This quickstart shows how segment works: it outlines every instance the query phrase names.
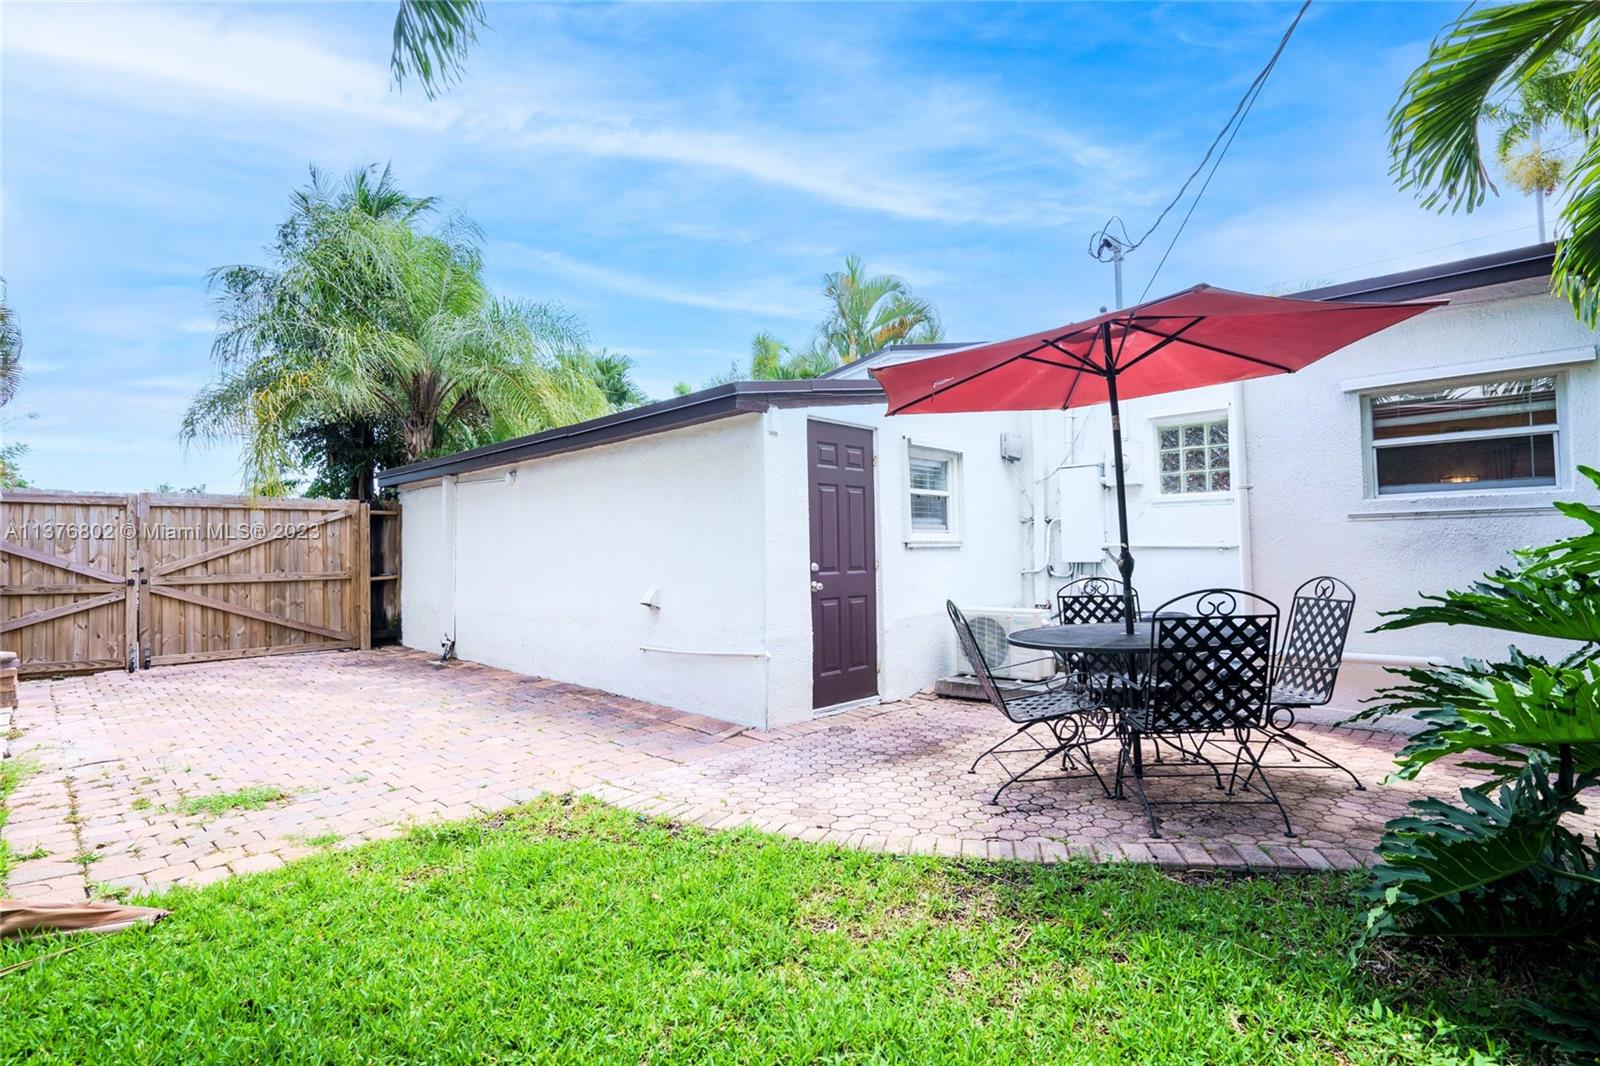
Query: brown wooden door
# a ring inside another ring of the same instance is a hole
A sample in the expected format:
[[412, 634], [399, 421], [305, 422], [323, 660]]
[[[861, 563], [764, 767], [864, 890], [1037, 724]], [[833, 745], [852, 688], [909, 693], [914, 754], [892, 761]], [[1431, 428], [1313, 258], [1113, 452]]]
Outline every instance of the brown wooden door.
[[814, 421], [808, 423], [809, 502], [813, 639], [813, 706], [820, 708], [873, 696], [877, 693], [876, 555], [875, 536], [873, 438], [870, 431]]

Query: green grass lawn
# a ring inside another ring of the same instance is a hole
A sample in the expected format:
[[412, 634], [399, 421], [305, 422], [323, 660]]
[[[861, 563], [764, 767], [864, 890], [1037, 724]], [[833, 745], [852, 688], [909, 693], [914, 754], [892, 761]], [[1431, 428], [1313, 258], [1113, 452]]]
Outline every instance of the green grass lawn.
[[1390, 956], [1352, 969], [1347, 957], [1356, 922], [1346, 877], [1178, 878], [1147, 867], [1039, 867], [861, 854], [745, 832], [714, 833], [641, 818], [595, 803], [550, 798], [496, 819], [415, 831], [409, 838], [308, 858], [286, 869], [161, 896], [174, 915], [154, 929], [76, 940], [46, 939], [0, 948], [0, 969], [75, 944], [70, 952], [0, 978], [0, 1062], [478, 1062], [805, 1061], [1343, 1063], [1528, 1061], [1510, 1021], [1518, 982], [1481, 959]]

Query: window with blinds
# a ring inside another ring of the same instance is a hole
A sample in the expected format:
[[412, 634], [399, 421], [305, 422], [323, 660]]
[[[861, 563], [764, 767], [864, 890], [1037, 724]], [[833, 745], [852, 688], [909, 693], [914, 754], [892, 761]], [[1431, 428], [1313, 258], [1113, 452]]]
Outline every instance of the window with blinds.
[[1466, 491], [1557, 485], [1557, 436], [1559, 432], [1558, 380], [1550, 375], [1456, 385], [1442, 385], [1366, 397], [1370, 480], [1376, 494]]
[[959, 456], [955, 453], [913, 446], [907, 452], [908, 540], [951, 540], [957, 535], [956, 494]]

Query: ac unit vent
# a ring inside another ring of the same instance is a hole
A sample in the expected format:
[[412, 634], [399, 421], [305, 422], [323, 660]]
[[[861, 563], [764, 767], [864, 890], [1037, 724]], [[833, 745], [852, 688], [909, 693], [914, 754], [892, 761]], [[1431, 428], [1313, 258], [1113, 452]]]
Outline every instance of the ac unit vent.
[[[1021, 681], [1034, 682], [1046, 680], [1056, 673], [1056, 661], [1049, 653], [1013, 646], [1006, 641], [1010, 634], [1019, 630], [1050, 624], [1053, 619], [1050, 610], [1035, 608], [977, 608], [965, 612], [972, 633], [991, 671], [998, 677]], [[970, 673], [970, 667], [952, 629], [951, 636], [953, 660], [959, 673]]]

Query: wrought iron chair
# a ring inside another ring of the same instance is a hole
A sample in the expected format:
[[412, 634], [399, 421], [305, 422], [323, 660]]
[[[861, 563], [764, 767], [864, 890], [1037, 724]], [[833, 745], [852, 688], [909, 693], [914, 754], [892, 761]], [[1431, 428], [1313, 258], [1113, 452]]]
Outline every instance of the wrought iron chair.
[[[1063, 625], [1123, 622], [1130, 600], [1136, 616], [1139, 610], [1137, 591], [1115, 578], [1093, 576], [1073, 580], [1056, 591], [1057, 619]], [[1128, 672], [1123, 656], [1070, 652], [1057, 655], [1061, 669], [1071, 683], [1084, 690], [1102, 688], [1106, 679], [1124, 677]]]
[[[1294, 836], [1292, 825], [1251, 743], [1259, 736], [1266, 740], [1280, 610], [1270, 600], [1239, 589], [1208, 589], [1173, 598], [1153, 612], [1150, 660], [1139, 700], [1134, 706], [1119, 708], [1117, 729], [1121, 742], [1114, 794], [1120, 798], [1130, 775], [1155, 836], [1161, 836], [1153, 806], [1163, 803], [1268, 803], [1276, 806], [1284, 821], [1286, 835]], [[1153, 801], [1146, 792], [1143, 748], [1146, 741], [1171, 746], [1181, 757], [1172, 769], [1164, 767], [1158, 777], [1210, 776], [1228, 799]], [[1219, 735], [1237, 745], [1233, 770], [1225, 787], [1219, 767], [1204, 755], [1206, 745], [1219, 743]], [[1259, 800], [1234, 799], [1236, 784], [1250, 792], [1257, 777], [1264, 792]], [[1241, 783], [1237, 769], [1246, 763], [1251, 770]], [[1205, 770], [1183, 769], [1205, 763]]]
[[[1058, 780], [1094, 777], [1109, 796], [1110, 791], [1091, 758], [1087, 745], [1111, 736], [1107, 715], [1088, 694], [1072, 688], [1058, 688], [1008, 695], [1000, 687], [963, 612], [952, 602], [947, 600], [947, 611], [972, 671], [987, 699], [1017, 728], [975, 759], [968, 773], [976, 773], [978, 764], [992, 756], [1008, 777], [995, 792], [991, 802], [997, 803], [1005, 790], [1051, 760], [1060, 757], [1063, 772], [1031, 780]], [[1006, 755], [1029, 757], [1029, 765], [1014, 773], [1006, 765]], [[1088, 772], [1065, 772], [1081, 767]]]
[[[1342, 771], [1350, 777], [1358, 791], [1366, 788], [1354, 773], [1292, 732], [1296, 710], [1328, 704], [1332, 699], [1353, 615], [1356, 595], [1347, 583], [1330, 576], [1319, 576], [1304, 582], [1294, 593], [1286, 633], [1278, 658], [1271, 692], [1268, 722], [1270, 737], [1262, 752], [1273, 743], [1281, 744], [1290, 756], [1291, 764], [1277, 764], [1277, 768], [1322, 768]], [[1298, 756], [1304, 755], [1321, 766], [1305, 767]]]

